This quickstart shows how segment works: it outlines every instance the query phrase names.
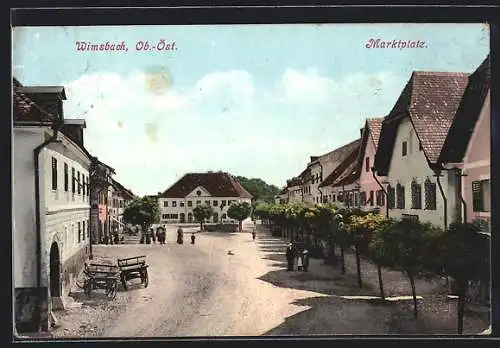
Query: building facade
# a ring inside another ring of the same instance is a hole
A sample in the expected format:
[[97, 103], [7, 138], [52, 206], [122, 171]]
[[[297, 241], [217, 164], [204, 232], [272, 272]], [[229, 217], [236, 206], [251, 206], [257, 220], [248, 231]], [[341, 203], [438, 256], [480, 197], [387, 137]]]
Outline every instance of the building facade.
[[91, 157], [83, 146], [83, 139], [77, 139], [71, 131], [77, 130], [76, 134], [83, 134], [84, 120], [64, 120], [62, 112], [62, 101], [65, 97], [63, 87], [23, 87], [18, 81], [14, 81], [14, 93], [13, 172], [13, 266], [14, 306], [16, 328], [19, 333], [35, 331], [40, 327], [48, 331], [50, 311], [60, 309], [63, 304], [62, 297], [68, 294], [72, 280], [81, 269], [89, 251], [90, 201], [89, 192], [89, 172]]
[[378, 176], [387, 176], [388, 182], [387, 190], [388, 196], [389, 216], [396, 219], [405, 218], [417, 219], [445, 228], [457, 218], [458, 201], [456, 176], [454, 172], [441, 170], [439, 162], [440, 153], [466, 87], [469, 76], [464, 73], [414, 72], [401, 94], [394, 107], [382, 123], [380, 138], [375, 159], [375, 168]]
[[175, 223], [192, 223], [197, 222], [192, 211], [196, 206], [202, 204], [209, 204], [213, 209], [214, 213], [209, 222], [219, 223], [221, 222], [234, 222], [227, 217], [227, 211], [229, 206], [236, 202], [246, 202], [250, 204], [252, 197], [230, 173], [221, 172], [209, 172], [205, 173], [190, 173], [185, 175], [178, 181], [164, 192], [158, 194], [158, 199], [160, 210], [160, 223], [164, 224]]

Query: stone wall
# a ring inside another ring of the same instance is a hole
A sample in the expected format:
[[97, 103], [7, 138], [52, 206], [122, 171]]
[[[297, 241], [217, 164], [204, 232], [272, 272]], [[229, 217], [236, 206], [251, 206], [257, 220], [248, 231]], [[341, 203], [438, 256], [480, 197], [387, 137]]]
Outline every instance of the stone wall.
[[[38, 330], [37, 315], [36, 317], [37, 309], [37, 288], [32, 287], [28, 288], [14, 288], [15, 302], [14, 306], [16, 329], [19, 333], [35, 332]], [[40, 289], [41, 308], [40, 317], [42, 325], [42, 330], [47, 331], [49, 327], [48, 304], [48, 287], [44, 287]]]

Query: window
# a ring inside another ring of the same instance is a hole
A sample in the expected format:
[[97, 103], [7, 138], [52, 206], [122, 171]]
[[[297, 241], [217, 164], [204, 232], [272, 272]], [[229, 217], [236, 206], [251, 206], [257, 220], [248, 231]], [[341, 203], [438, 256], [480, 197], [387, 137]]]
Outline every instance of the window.
[[216, 206], [214, 207], [218, 206], [218, 201], [216, 200], [213, 201], [213, 206]]
[[57, 190], [57, 159], [54, 157], [52, 157], [52, 190]]
[[328, 201], [328, 196], [323, 196], [323, 203], [327, 203]]
[[332, 202], [335, 202], [336, 200], [336, 196], [334, 193], [332, 196]]
[[81, 234], [82, 230], [81, 229], [81, 222], [79, 222], [77, 223], [78, 229], [78, 243], [82, 242], [81, 241], [81, 236], [82, 238]]
[[177, 201], [172, 201], [172, 207], [177, 207]]
[[69, 181], [68, 164], [66, 163], [64, 163], [64, 190], [66, 193], [69, 189]]
[[404, 141], [402, 143], [402, 155], [403, 157], [407, 155], [407, 143], [408, 142]]
[[338, 202], [343, 202], [344, 199], [343, 194], [344, 193], [339, 193], [337, 197]]
[[181, 201], [180, 203], [180, 207], [184, 207], [185, 205], [185, 203]]
[[397, 209], [405, 209], [405, 191], [404, 186], [398, 183], [396, 186], [397, 200]]
[[196, 202], [196, 205], [200, 205], [201, 203], [200, 199], [199, 201], [198, 199]]
[[421, 143], [419, 143], [419, 151], [423, 151], [423, 147]]
[[473, 212], [490, 212], [490, 179], [486, 179], [488, 180], [474, 181], [472, 183], [473, 208]]
[[87, 234], [87, 237], [90, 238], [90, 227], [89, 220], [87, 220], [87, 232], [86, 230]]
[[168, 214], [162, 214], [162, 219], [168, 219]]
[[374, 206], [374, 192], [372, 189], [369, 194], [370, 206]]
[[172, 219], [178, 219], [178, 214], [171, 214], [170, 217]]
[[83, 221], [82, 224], [83, 225], [82, 228], [83, 233], [82, 234], [82, 239], [85, 240], [86, 235], [85, 237], [86, 225], [86, 221]]
[[389, 184], [387, 188], [388, 196], [388, 202], [387, 202], [389, 209], [394, 209], [395, 205], [395, 188], [390, 185]]
[[222, 213], [222, 219], [226, 219], [227, 217], [228, 216], [224, 213], [223, 215]]
[[364, 206], [365, 204], [366, 206], [366, 192], [360, 192], [360, 205]]
[[187, 201], [188, 207], [192, 207], [192, 201], [188, 201], [188, 203]]
[[360, 193], [356, 192], [354, 194], [354, 206], [358, 206], [358, 202], [359, 194]]
[[422, 207], [422, 192], [421, 185], [416, 182], [416, 180], [413, 180], [411, 186], [412, 205], [411, 208], [414, 209], [421, 209]]
[[425, 210], [436, 210], [436, 184], [431, 182], [428, 178], [424, 183], [425, 197]]
[[168, 201], [164, 201], [164, 207], [168, 207]]
[[86, 182], [86, 178], [84, 174], [82, 177], [83, 186], [82, 184], [82, 195], [86, 196], [84, 195], [86, 195], [86, 190], [85, 192], [86, 186], [85, 188]]
[[81, 183], [80, 185], [81, 179], [81, 175], [79, 171], [77, 173], [77, 193], [80, 194], [81, 194]]
[[75, 174], [75, 168], [72, 168], [72, 192], [74, 195], [76, 187], [75, 185], [76, 183], [75, 179], [76, 181]]
[[365, 159], [365, 171], [368, 172], [369, 172], [370, 168], [370, 159], [371, 158], [367, 157]]
[[206, 205], [210, 206], [210, 201], [208, 200], [206, 201], [205, 202]]
[[385, 204], [385, 194], [383, 190], [378, 190], [376, 193], [376, 197], [377, 203], [375, 203], [379, 206], [384, 206]]

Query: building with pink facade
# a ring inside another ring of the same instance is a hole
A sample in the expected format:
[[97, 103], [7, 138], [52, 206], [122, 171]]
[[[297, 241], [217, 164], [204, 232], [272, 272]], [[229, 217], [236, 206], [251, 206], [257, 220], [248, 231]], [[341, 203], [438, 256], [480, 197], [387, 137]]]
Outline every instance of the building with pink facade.
[[380, 133], [383, 117], [378, 118], [370, 118], [366, 120], [365, 125], [363, 129], [361, 146], [357, 166], [357, 180], [359, 184], [360, 200], [360, 208], [364, 210], [370, 210], [377, 209], [383, 214], [385, 214], [386, 200], [383, 186], [386, 181], [386, 177], [374, 177], [372, 170]]
[[491, 199], [490, 188], [490, 88], [491, 79], [489, 55], [482, 64], [469, 77], [468, 84], [445, 142], [440, 158], [441, 163], [446, 163], [445, 168], [449, 170], [458, 170], [460, 174], [459, 187], [458, 191], [462, 199], [461, 216], [463, 220], [470, 222], [477, 219], [486, 220], [489, 224], [490, 216], [490, 203]]

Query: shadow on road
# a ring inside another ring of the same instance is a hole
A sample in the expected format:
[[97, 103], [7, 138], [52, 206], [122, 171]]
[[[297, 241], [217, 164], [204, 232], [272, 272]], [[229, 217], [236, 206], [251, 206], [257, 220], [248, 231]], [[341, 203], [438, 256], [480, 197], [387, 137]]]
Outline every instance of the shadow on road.
[[[398, 310], [393, 303], [383, 303], [375, 304], [360, 300], [348, 300], [334, 296], [320, 296], [295, 301], [291, 303], [298, 306], [306, 306], [310, 308], [284, 319], [283, 323], [265, 333], [264, 336], [303, 335], [341, 335], [364, 334], [386, 335], [409, 334], [428, 334], [432, 330], [425, 323], [414, 320], [411, 313]], [[436, 332], [435, 327], [431, 332]]]
[[357, 279], [355, 275], [345, 274], [347, 275], [339, 275], [324, 276], [307, 272], [291, 271], [286, 271], [286, 262], [283, 262], [282, 269], [270, 271], [257, 279], [265, 281], [276, 286], [295, 289], [315, 292], [328, 295], [351, 296], [376, 296], [379, 294], [369, 287], [365, 286], [360, 289], [357, 285]]

